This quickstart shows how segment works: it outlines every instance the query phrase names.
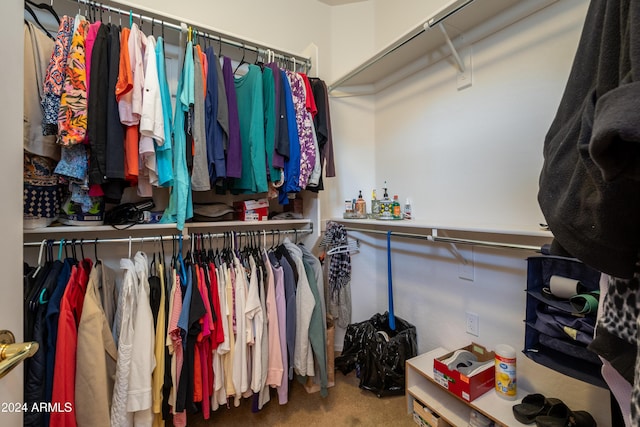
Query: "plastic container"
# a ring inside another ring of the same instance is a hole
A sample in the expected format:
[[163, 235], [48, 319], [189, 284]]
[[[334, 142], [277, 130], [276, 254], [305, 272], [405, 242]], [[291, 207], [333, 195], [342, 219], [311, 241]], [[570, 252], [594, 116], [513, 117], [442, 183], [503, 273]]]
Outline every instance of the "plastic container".
[[515, 400], [517, 396], [516, 358], [516, 352], [514, 348], [505, 344], [497, 344], [495, 350], [495, 385], [496, 393], [501, 397], [508, 400]]
[[409, 220], [412, 219], [412, 212], [411, 201], [408, 197], [405, 204], [403, 216], [405, 220]]
[[392, 203], [392, 218], [395, 219], [402, 219], [402, 215], [401, 208], [398, 197], [398, 195], [394, 195]]

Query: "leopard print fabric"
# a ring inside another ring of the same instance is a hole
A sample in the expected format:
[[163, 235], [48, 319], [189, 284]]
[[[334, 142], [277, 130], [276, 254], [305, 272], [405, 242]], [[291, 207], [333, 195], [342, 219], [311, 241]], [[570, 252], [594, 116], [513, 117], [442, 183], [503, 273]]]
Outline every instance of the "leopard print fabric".
[[[632, 279], [609, 278], [609, 288], [602, 301], [603, 309], [600, 325], [613, 335], [635, 346], [640, 342], [638, 322], [640, 311], [640, 298], [638, 298], [638, 292], [640, 288], [640, 274], [636, 273]], [[635, 364], [634, 377], [630, 407], [631, 413], [632, 425], [640, 425], [640, 356], [640, 348], [638, 348]]]

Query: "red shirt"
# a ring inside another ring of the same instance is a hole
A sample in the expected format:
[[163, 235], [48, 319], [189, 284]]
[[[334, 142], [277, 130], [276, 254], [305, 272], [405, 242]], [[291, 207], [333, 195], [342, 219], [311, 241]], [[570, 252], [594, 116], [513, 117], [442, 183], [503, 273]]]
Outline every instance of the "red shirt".
[[59, 410], [52, 412], [50, 416], [50, 425], [56, 427], [76, 427], [75, 406], [75, 390], [76, 356], [78, 332], [78, 327], [92, 263], [90, 259], [85, 259], [77, 266], [73, 266], [70, 278], [61, 301], [56, 348], [56, 355], [54, 365], [53, 387], [51, 403], [58, 406]]

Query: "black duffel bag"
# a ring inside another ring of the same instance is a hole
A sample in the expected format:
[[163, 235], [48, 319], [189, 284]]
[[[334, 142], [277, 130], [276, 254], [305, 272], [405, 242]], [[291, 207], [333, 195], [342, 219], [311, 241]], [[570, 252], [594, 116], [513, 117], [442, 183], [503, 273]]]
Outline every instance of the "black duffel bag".
[[376, 314], [366, 321], [348, 325], [346, 330], [342, 354], [335, 359], [335, 367], [345, 375], [356, 369], [356, 374], [360, 380], [359, 387], [373, 392], [379, 397], [404, 394], [405, 386], [405, 361], [417, 355], [417, 339], [415, 326], [400, 318], [395, 315], [395, 331], [389, 327], [389, 312], [382, 314]]

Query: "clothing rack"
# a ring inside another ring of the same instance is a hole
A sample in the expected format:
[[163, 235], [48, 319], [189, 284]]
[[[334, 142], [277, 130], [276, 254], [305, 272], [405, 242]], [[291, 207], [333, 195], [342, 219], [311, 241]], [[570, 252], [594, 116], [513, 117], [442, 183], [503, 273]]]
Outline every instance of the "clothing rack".
[[[149, 23], [153, 26], [157, 25], [164, 27], [183, 33], [193, 29], [196, 37], [204, 37], [209, 39], [243, 51], [243, 60], [245, 51], [250, 51], [255, 53], [259, 57], [272, 57], [286, 63], [292, 64], [294, 72], [299, 64], [302, 67], [304, 72], [308, 73], [312, 67], [311, 59], [262, 45], [225, 34], [215, 29], [198, 24], [197, 25], [183, 22], [177, 19], [155, 12], [145, 11], [151, 13], [155, 16], [149, 16], [142, 14], [145, 12], [137, 13], [131, 9], [127, 10], [101, 3], [89, 0], [68, 0], [76, 2], [79, 5], [109, 12], [128, 17], [139, 21], [140, 22], [145, 21]], [[135, 8], [142, 10], [139, 6]]]
[[387, 235], [389, 233], [394, 236], [416, 239], [426, 240], [432, 242], [439, 242], [455, 244], [461, 244], [478, 246], [494, 248], [513, 249], [539, 252], [543, 252], [542, 248], [538, 246], [518, 244], [506, 243], [489, 241], [457, 238], [437, 235], [437, 230], [433, 229], [432, 234], [427, 235], [411, 233], [391, 231], [357, 228], [345, 226], [346, 231], [352, 231]]
[[[59, 245], [67, 243], [113, 243], [135, 243], [154, 242], [175, 240], [181, 236], [185, 241], [191, 238], [189, 234], [167, 235], [155, 236], [133, 237], [111, 238], [81, 239], [72, 239], [52, 240], [50, 245]], [[263, 234], [262, 230], [253, 232], [247, 231], [239, 232], [229, 231], [226, 233], [191, 233], [194, 235], [200, 235], [213, 238], [222, 238], [226, 236], [230, 233], [236, 237], [250, 237]], [[295, 229], [263, 231], [268, 234], [274, 233], [273, 236], [288, 235], [303, 235], [312, 233], [314, 229], [308, 228], [303, 229]], [[22, 246], [29, 247], [40, 246], [49, 241], [49, 238], [42, 241], [32, 242], [24, 242]]]

